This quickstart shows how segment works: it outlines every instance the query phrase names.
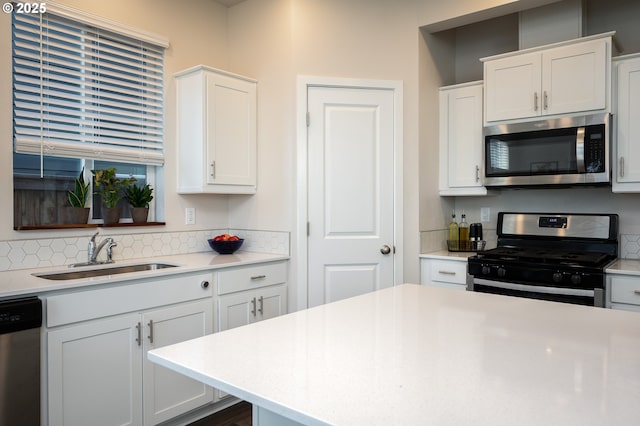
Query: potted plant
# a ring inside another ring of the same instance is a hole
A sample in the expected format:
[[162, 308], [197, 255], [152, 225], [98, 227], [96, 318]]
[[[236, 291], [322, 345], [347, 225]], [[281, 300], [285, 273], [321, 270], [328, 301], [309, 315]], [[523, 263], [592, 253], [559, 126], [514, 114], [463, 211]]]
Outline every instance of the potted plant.
[[104, 170], [92, 170], [94, 177], [94, 189], [95, 193], [101, 196], [103, 205], [102, 216], [105, 224], [119, 223], [120, 214], [120, 210], [117, 205], [123, 195], [123, 190], [130, 186], [136, 179], [133, 177], [122, 179], [116, 177], [116, 169], [112, 167]]
[[153, 198], [152, 194], [153, 190], [149, 184], [143, 185], [131, 185], [125, 188], [124, 194], [126, 199], [128, 200], [132, 208], [132, 218], [134, 223], [146, 222], [148, 217], [149, 205]]
[[74, 224], [87, 223], [89, 215], [89, 209], [86, 205], [88, 199], [90, 183], [84, 181], [84, 167], [74, 182], [74, 188], [72, 191], [68, 191], [68, 201], [70, 205], [69, 212], [69, 223]]

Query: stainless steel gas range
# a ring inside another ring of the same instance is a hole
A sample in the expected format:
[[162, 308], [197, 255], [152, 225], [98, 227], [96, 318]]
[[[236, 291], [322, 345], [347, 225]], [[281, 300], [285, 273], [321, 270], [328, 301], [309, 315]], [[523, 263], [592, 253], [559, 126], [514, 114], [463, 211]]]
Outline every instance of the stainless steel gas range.
[[605, 268], [618, 257], [618, 216], [614, 214], [590, 214], [524, 213], [502, 212], [498, 214], [497, 235], [497, 247], [468, 258], [467, 290], [472, 291], [507, 295], [603, 307], [605, 303]]

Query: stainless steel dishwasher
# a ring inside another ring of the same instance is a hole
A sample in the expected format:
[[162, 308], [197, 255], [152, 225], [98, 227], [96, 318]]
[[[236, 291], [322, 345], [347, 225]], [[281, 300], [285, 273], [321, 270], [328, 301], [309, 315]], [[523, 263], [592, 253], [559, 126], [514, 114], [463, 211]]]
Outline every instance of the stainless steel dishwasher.
[[40, 330], [42, 322], [42, 301], [36, 297], [25, 297], [5, 300], [0, 300], [0, 426], [13, 426], [17, 425], [34, 426], [40, 425]]

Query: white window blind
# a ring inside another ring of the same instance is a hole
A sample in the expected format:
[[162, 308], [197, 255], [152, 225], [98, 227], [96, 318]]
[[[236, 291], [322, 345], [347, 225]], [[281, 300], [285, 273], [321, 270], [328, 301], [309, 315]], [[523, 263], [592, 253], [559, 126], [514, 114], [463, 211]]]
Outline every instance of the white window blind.
[[163, 95], [164, 91], [163, 64], [164, 49], [156, 45], [50, 13], [40, 15], [12, 13], [13, 52], [13, 93], [14, 145], [16, 153], [21, 153], [158, 165], [163, 164]]

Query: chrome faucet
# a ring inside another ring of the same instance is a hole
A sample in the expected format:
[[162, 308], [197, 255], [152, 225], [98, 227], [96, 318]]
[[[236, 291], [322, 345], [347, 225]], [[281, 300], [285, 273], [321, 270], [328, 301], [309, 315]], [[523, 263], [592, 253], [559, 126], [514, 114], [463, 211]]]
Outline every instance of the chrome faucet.
[[[113, 238], [109, 237], [104, 239], [98, 244], [96, 244], [96, 237], [100, 232], [96, 232], [90, 239], [87, 250], [88, 254], [88, 258], [87, 262], [78, 263], [70, 264], [69, 267], [86, 266], [98, 264], [104, 264], [113, 263], [112, 254], [113, 254], [112, 250], [117, 244]], [[107, 259], [104, 261], [97, 261], [97, 257], [100, 252], [106, 245], [106, 253]]]

